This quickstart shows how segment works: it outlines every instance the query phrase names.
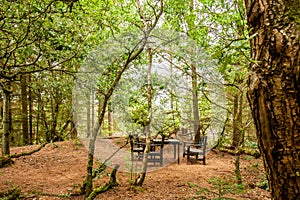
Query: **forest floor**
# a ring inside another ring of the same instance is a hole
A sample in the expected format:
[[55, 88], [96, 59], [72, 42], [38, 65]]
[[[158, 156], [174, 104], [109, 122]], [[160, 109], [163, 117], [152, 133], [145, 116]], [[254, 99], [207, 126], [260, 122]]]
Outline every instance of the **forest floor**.
[[[229, 198], [239, 200], [247, 199], [252, 200], [270, 200], [270, 195], [269, 191], [259, 188], [266, 184], [262, 160], [245, 155], [241, 155], [240, 162], [240, 167], [243, 184], [239, 185], [235, 184], [235, 177], [234, 173], [236, 157], [231, 155], [214, 150], [209, 152], [207, 156], [207, 166], [201, 163], [187, 164], [186, 159], [181, 156], [180, 165], [177, 162], [169, 163], [164, 167], [148, 172], [143, 187], [134, 187], [130, 186], [130, 173], [120, 168], [117, 174], [117, 180], [119, 185], [108, 191], [98, 195], [96, 199], [123, 199], [121, 200], [134, 199], [168, 200], [177, 199], [217, 199], [218, 197]], [[87, 150], [83, 144], [78, 141], [65, 141], [47, 145], [39, 151], [31, 155], [14, 159], [14, 164], [0, 169], [0, 193], [15, 188], [20, 188], [22, 199], [66, 199], [83, 200], [85, 196], [75, 196], [69, 195], [76, 193], [80, 188], [85, 178], [87, 161]], [[12, 148], [10, 153], [19, 153], [29, 151], [38, 148], [38, 145]], [[95, 181], [95, 188], [103, 185], [109, 181], [109, 177], [104, 174]], [[111, 172], [111, 168], [109, 166], [106, 171]], [[115, 144], [120, 144], [120, 141], [114, 141]]]

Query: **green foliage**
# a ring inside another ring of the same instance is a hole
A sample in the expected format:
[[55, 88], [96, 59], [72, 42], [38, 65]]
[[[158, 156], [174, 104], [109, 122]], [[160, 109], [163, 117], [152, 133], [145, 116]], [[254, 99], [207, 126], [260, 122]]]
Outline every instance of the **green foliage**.
[[100, 162], [99, 161], [98, 166], [97, 168], [93, 170], [93, 175], [92, 175], [94, 179], [97, 179], [103, 176], [109, 176], [109, 173], [107, 171], [107, 165], [104, 163]]
[[245, 160], [249, 161], [253, 160], [253, 157], [251, 156], [247, 156], [246, 155]]
[[[7, 78], [18, 75], [20, 73], [27, 73], [36, 72], [55, 67], [60, 63], [69, 61], [75, 55], [79, 48], [79, 45], [84, 41], [86, 33], [84, 29], [78, 29], [79, 22], [74, 14], [75, 13], [69, 13], [66, 5], [59, 1], [51, 1], [49, 0], [40, 2], [36, 1], [24, 0], [26, 1], [2, 1], [1, 14], [0, 20], [2, 25], [1, 32], [1, 36], [0, 43], [2, 47], [1, 56], [5, 60], [3, 68], [1, 68], [1, 73], [5, 74]], [[15, 27], [12, 30], [11, 26]]]
[[252, 141], [248, 141], [248, 139], [245, 143], [245, 145], [252, 149], [258, 149], [258, 147], [257, 142]]
[[84, 145], [81, 140], [77, 137], [75, 139], [74, 137], [72, 141], [74, 142], [75, 149], [80, 149], [78, 148], [84, 147]]
[[168, 28], [172, 28], [173, 30], [186, 33], [190, 38], [194, 40], [202, 46], [207, 48], [209, 44], [209, 27], [206, 23], [207, 13], [206, 13], [203, 1], [199, 2], [200, 1], [189, 1], [171, 0], [166, 1], [165, 14], [166, 19], [164, 22], [164, 26]]
[[[69, 4], [63, 3], [63, 1], [50, 1], [52, 0], [38, 1], [27, 0], [7, 1], [2, 0], [0, 11], [1, 35], [0, 41], [1, 49], [0, 55], [1, 59], [1, 64], [0, 73], [2, 74], [1, 87], [3, 86], [3, 82], [9, 82], [14, 87], [13, 94], [19, 93], [18, 82], [20, 79], [20, 75], [28, 74], [31, 79], [28, 85], [26, 85], [28, 91], [32, 92], [31, 101], [34, 115], [33, 124], [37, 124], [39, 134], [35, 139], [45, 141], [44, 137], [40, 139], [41, 135], [45, 136], [48, 141], [67, 139], [69, 132], [66, 128], [71, 118], [71, 102], [73, 79], [74, 74], [77, 70], [79, 65], [90, 46], [100, 41], [97, 37], [97, 42], [90, 37], [96, 30], [99, 31], [99, 27], [96, 22], [97, 20], [92, 14], [100, 7], [96, 6], [92, 7], [92, 2], [84, 1], [77, 1], [70, 10]], [[15, 140], [11, 144], [21, 144], [20, 135], [17, 131], [22, 128], [17, 122], [22, 120], [19, 111], [19, 98], [13, 98], [11, 103], [15, 109], [12, 110], [13, 129], [11, 135]]]
[[269, 190], [269, 183], [267, 179], [266, 175], [262, 176], [259, 177], [261, 181], [258, 181], [256, 184], [257, 187], [265, 190]]
[[40, 128], [44, 133], [48, 141], [54, 140], [61, 140], [67, 138], [64, 134], [64, 130], [62, 128], [67, 121], [69, 121], [71, 117], [71, 112], [72, 100], [71, 102], [72, 92], [73, 79], [71, 76], [63, 75], [58, 72], [52, 72], [44, 71], [37, 74], [31, 76], [32, 82], [27, 85], [31, 88], [31, 92], [36, 95], [34, 96], [38, 101], [39, 110], [35, 111], [40, 118], [43, 123], [41, 123]]
[[260, 164], [256, 163], [252, 165], [252, 167], [257, 168], [260, 166], [258, 165]]
[[144, 126], [146, 125], [146, 121], [149, 114], [148, 112], [149, 108], [149, 106], [147, 102], [147, 87], [146, 84], [143, 88], [139, 88], [136, 92], [137, 93], [133, 93], [129, 99], [129, 113], [130, 117], [133, 122], [138, 124], [142, 126]]
[[299, 28], [300, 31], [300, 28], [300, 1], [298, 0], [299, 1], [295, 0], [297, 1], [290, 1], [286, 2], [286, 6], [287, 6], [286, 10], [287, 12], [286, 14], [292, 22], [295, 22]]
[[17, 200], [21, 199], [20, 194], [21, 196], [21, 189], [18, 187], [13, 186], [12, 188], [4, 192], [0, 192], [0, 199], [3, 200]]
[[212, 189], [202, 188], [199, 189], [198, 194], [206, 194], [206, 195], [210, 194], [210, 195], [212, 194], [217, 197], [212, 198], [215, 200], [219, 200], [232, 199], [234, 198], [229, 198], [224, 196], [229, 193], [233, 194], [237, 194], [244, 193], [244, 185], [240, 184], [233, 184], [227, 181], [214, 177], [210, 179], [209, 178], [208, 183], [212, 185]]
[[191, 188], [198, 188], [199, 186], [199, 185], [195, 183], [187, 182], [187, 185]]

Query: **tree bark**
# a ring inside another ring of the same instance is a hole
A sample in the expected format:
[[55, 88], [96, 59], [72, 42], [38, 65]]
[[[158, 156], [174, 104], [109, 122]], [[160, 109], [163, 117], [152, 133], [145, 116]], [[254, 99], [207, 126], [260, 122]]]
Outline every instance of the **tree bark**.
[[290, 13], [298, 13], [300, 9], [300, 5], [298, 1], [289, 1], [277, 0], [273, 1], [261, 0], [245, 0], [246, 5], [248, 26], [250, 35], [257, 34], [250, 40], [251, 48], [251, 56], [253, 61], [250, 65], [250, 73], [248, 83], [249, 88], [248, 97], [255, 123], [260, 150], [261, 150], [272, 196], [272, 199], [280, 200], [289, 199], [299, 199], [300, 187], [300, 85], [299, 81], [300, 73], [300, 48], [299, 37], [300, 33], [298, 24], [296, 22], [300, 17]]
[[87, 101], [87, 106], [86, 104], [87, 108], [86, 106], [87, 110], [86, 114], [87, 120], [87, 131], [86, 129], [87, 136], [85, 137], [89, 138], [90, 137], [91, 129], [91, 123], [92, 125], [91, 120], [91, 103], [93, 103], [93, 99], [91, 102], [91, 96], [92, 92], [89, 91], [86, 95]]
[[234, 94], [233, 111], [233, 127], [232, 142], [231, 146], [234, 148], [238, 148], [243, 142], [243, 130], [242, 123], [243, 105], [243, 92], [239, 93], [241, 94]]
[[144, 40], [140, 48], [136, 49], [137, 50], [133, 53], [131, 52], [128, 57], [125, 64], [121, 66], [116, 75], [112, 83], [105, 93], [103, 93], [100, 96], [98, 114], [99, 112], [97, 123], [93, 130], [89, 144], [88, 162], [87, 165], [87, 173], [81, 193], [85, 193], [86, 197], [87, 197], [91, 194], [93, 187], [93, 168], [94, 158], [95, 144], [97, 137], [98, 134], [101, 128], [106, 110], [108, 102], [121, 78], [123, 74], [128, 68], [130, 63], [140, 55], [144, 48], [146, 44], [146, 40]]
[[108, 128], [109, 136], [112, 136], [113, 128], [113, 113], [111, 105], [111, 101], [108, 105]]
[[152, 82], [151, 78], [152, 70], [152, 54], [151, 49], [152, 48], [148, 47], [148, 61], [147, 82], [147, 94], [148, 114], [145, 126], [146, 144], [143, 156], [143, 159], [142, 170], [138, 176], [134, 183], [134, 185], [138, 186], [142, 186], [146, 176], [148, 163], [148, 157], [150, 150], [151, 127], [152, 115]]
[[195, 142], [199, 142], [200, 138], [200, 120], [199, 113], [198, 98], [197, 73], [196, 68], [194, 64], [192, 64], [192, 92], [193, 110], [193, 122], [195, 138]]
[[[34, 108], [33, 103], [33, 97], [32, 90], [33, 89], [29, 88], [28, 94], [29, 110], [29, 114], [28, 112], [29, 116], [29, 143], [32, 144], [33, 144], [34, 137], [33, 134], [33, 112]], [[29, 84], [31, 81], [31, 75], [29, 75], [28, 80]]]
[[[199, 97], [198, 90], [198, 80], [197, 75], [198, 77], [197, 70], [195, 63], [192, 63], [191, 66], [192, 89], [192, 93], [193, 111], [193, 128], [195, 139], [194, 137], [195, 142], [199, 142], [200, 138], [200, 128], [201, 130], [200, 123], [199, 109], [198, 100], [198, 95]], [[194, 12], [195, 8], [194, 7], [194, 0], [190, 0], [189, 4], [189, 8], [190, 12], [189, 15], [189, 19], [187, 19], [188, 28], [187, 35], [193, 39], [195, 39], [194, 31], [196, 27], [195, 22], [195, 18], [196, 16]]]
[[2, 144], [2, 155], [9, 155], [10, 153], [10, 131], [11, 123], [9, 114], [10, 110], [10, 91], [4, 88], [3, 89], [3, 127]]
[[22, 75], [21, 78], [21, 95], [22, 113], [22, 125], [23, 139], [23, 143], [24, 145], [28, 145], [30, 142], [29, 143], [28, 122], [28, 100], [27, 83], [27, 77], [26, 75]]
[[95, 199], [95, 198], [98, 194], [103, 193], [114, 187], [119, 185], [116, 179], [117, 170], [118, 170], [120, 166], [118, 165], [116, 165], [113, 170], [110, 176], [110, 178], [109, 182], [102, 186], [98, 188], [94, 189], [87, 199], [87, 200], [91, 200]]

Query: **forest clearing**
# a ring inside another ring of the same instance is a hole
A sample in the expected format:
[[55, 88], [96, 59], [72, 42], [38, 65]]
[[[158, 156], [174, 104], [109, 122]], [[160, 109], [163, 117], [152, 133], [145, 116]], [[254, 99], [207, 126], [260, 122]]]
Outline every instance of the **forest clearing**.
[[90, 0], [2, 0], [0, 8], [0, 170], [0, 200], [19, 199], [191, 199], [245, 199], [299, 200], [300, 190], [300, 1], [214, 0]]
[[[213, 199], [221, 195], [228, 198], [237, 199], [266, 200], [270, 199], [270, 193], [266, 190], [258, 187], [263, 187], [265, 179], [262, 160], [246, 155], [242, 155], [240, 161], [243, 184], [239, 187], [235, 184], [234, 167], [234, 156], [215, 150], [208, 153], [206, 166], [201, 163], [187, 164], [185, 159], [181, 158], [180, 164], [174, 163], [162, 168], [148, 173], [145, 180], [143, 187], [134, 187], [130, 185], [129, 177], [129, 173], [119, 171], [117, 174], [117, 181], [119, 185], [104, 193], [98, 195], [96, 199], [187, 199]], [[35, 154], [14, 159], [14, 163], [10, 166], [0, 169], [0, 193], [15, 188], [20, 188], [22, 199], [85, 199], [84, 195], [78, 196], [71, 196], [78, 192], [84, 180], [86, 174], [87, 150], [81, 143], [72, 141], [67, 141], [48, 144]], [[36, 149], [38, 145], [12, 148], [12, 153], [19, 153]], [[95, 188], [103, 185], [110, 179], [107, 175], [103, 174], [95, 183]], [[218, 192], [218, 188], [223, 190]], [[106, 171], [111, 172], [109, 168]]]

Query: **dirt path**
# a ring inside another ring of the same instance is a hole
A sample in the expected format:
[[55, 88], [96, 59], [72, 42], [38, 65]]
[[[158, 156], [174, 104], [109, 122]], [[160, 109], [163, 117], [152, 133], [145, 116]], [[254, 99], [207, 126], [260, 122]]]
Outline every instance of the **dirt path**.
[[[129, 143], [126, 140], [117, 138], [112, 139], [110, 138], [102, 138], [96, 140], [95, 148], [95, 152], [94, 154], [97, 159], [102, 162], [106, 162], [112, 169], [116, 165], [120, 165], [119, 171], [126, 172], [131, 172], [131, 164], [130, 160], [131, 156]], [[173, 163], [177, 162], [178, 155], [177, 154], [178, 148], [176, 145], [176, 157], [174, 158], [174, 145], [165, 145], [163, 152], [164, 157], [163, 160], [163, 168]], [[161, 168], [157, 163], [155, 166], [149, 165], [148, 171], [153, 171]], [[132, 164], [136, 167], [141, 167], [142, 162], [138, 161]], [[81, 140], [87, 149], [88, 147], [88, 140]]]
[[[263, 183], [264, 177], [262, 161], [248, 156], [241, 156], [241, 168], [244, 184], [244, 188], [242, 193], [237, 193], [238, 191], [234, 186], [234, 163], [235, 157], [217, 151], [215, 152], [210, 152], [207, 157], [207, 165], [197, 164], [187, 164], [185, 159], [181, 158], [181, 162], [179, 165], [175, 162], [157, 170], [148, 172], [143, 188], [136, 188], [130, 187], [129, 174], [128, 172], [120, 170], [117, 175], [119, 186], [105, 193], [98, 196], [97, 199], [157, 199], [211, 199], [217, 197], [218, 190], [216, 188], [226, 188], [226, 182], [229, 182], [230, 190], [236, 194], [226, 193], [225, 197], [231, 197], [235, 199], [268, 200], [270, 196], [268, 191], [256, 187]], [[71, 141], [66, 141], [48, 145], [40, 151], [34, 154], [16, 159], [14, 165], [0, 169], [0, 191], [5, 191], [14, 187], [19, 187], [22, 191], [22, 196], [26, 199], [63, 199], [63, 197], [57, 197], [58, 194], [70, 194], [79, 190], [79, 186], [83, 181], [85, 176], [87, 157], [87, 151], [85, 147], [79, 143]], [[18, 152], [27, 151], [37, 148], [37, 146], [27, 146], [27, 147], [12, 148], [12, 153]], [[96, 181], [95, 186], [103, 185], [109, 178], [104, 175]], [[64, 195], [65, 199], [84, 199], [83, 196], [68, 198]], [[116, 163], [121, 157], [124, 161], [123, 153], [116, 157]], [[198, 193], [205, 188], [211, 192], [205, 193]], [[123, 144], [124, 141], [114, 141], [115, 144]], [[107, 156], [109, 152], [102, 153]], [[55, 194], [56, 196], [49, 196], [49, 194]], [[108, 169], [109, 173], [112, 170]]]

